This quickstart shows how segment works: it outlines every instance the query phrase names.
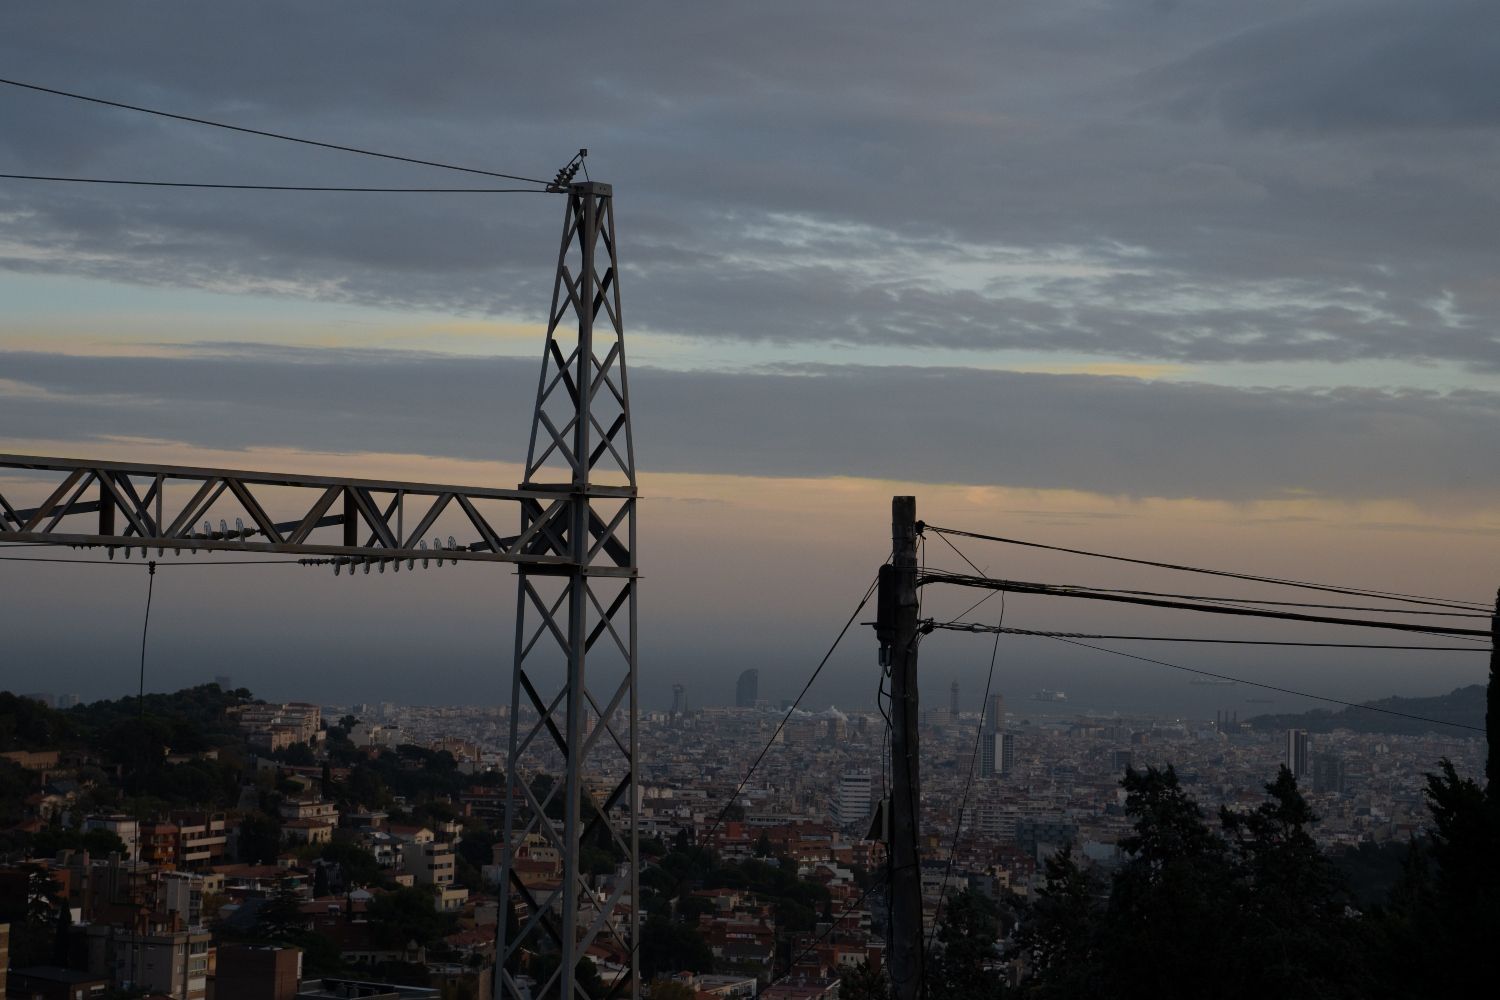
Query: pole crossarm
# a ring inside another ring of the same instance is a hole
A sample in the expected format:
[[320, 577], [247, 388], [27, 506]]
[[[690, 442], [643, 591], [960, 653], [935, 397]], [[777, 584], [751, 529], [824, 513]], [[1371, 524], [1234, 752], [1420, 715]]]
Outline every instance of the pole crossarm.
[[[517, 563], [534, 567], [538, 573], [572, 571], [571, 510], [577, 497], [571, 484], [502, 489], [382, 480], [0, 454], [0, 542], [170, 551], [210, 551], [338, 557], [354, 560], [430, 560]], [[585, 529], [588, 546], [602, 557], [585, 569], [591, 575], [628, 575], [634, 572], [628, 553], [617, 536], [619, 525], [593, 517]], [[633, 488], [591, 487], [586, 497], [601, 500], [631, 498]], [[528, 527], [519, 533], [502, 535], [494, 525], [519, 521], [524, 514]]]

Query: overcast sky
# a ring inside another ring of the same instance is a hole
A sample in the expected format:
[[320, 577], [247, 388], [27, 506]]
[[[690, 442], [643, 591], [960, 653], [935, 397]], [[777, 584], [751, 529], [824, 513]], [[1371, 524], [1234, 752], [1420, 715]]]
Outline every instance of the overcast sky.
[[[1486, 2], [1056, 2], [615, 4], [566, 11], [540, 4], [12, 4], [0, 9], [0, 77], [310, 138], [546, 179], [585, 145], [590, 176], [615, 185], [643, 508], [643, 698], [653, 706], [680, 680], [699, 704], [727, 701], [740, 668], [760, 665], [767, 697], [794, 694], [883, 557], [889, 495], [901, 490], [963, 527], [1143, 555], [1485, 600], [1495, 590], [1500, 493], [1500, 170], [1500, 12]], [[432, 476], [511, 486], [525, 441], [563, 202], [546, 194], [397, 195], [159, 190], [0, 180], [0, 451]], [[159, 675], [163, 687], [226, 672], [264, 695], [343, 700], [499, 701], [508, 689], [510, 577], [462, 569], [442, 578], [339, 581], [265, 568], [266, 577], [162, 576]], [[493, 186], [491, 179], [232, 134], [0, 85], [0, 172], [146, 180], [372, 186]], [[141, 593], [135, 574], [0, 562], [6, 673], [44, 667], [47, 684], [0, 675], [0, 686], [70, 688], [91, 697], [128, 690]], [[1255, 693], [1191, 690], [1177, 674], [1020, 639], [1000, 646], [1004, 689], [1067, 688], [1081, 706], [1211, 711]], [[1177, 660], [1349, 698], [1434, 692], [1483, 679], [1482, 661], [1211, 653], [1174, 646]], [[924, 648], [924, 695], [943, 704], [951, 678], [978, 694], [989, 649], [971, 638], [938, 636]], [[1184, 631], [1214, 626], [1014, 601], [1015, 625]], [[1074, 582], [1202, 584], [985, 549], [981, 565]], [[857, 707], [873, 703], [873, 643], [859, 633], [811, 698]]]

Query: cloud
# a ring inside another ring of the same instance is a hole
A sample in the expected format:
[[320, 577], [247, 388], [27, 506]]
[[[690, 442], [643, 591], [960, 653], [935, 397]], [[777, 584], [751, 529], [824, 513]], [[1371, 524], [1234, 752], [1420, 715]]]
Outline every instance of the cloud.
[[1500, 108], [1491, 97], [1500, 86], [1500, 43], [1493, 5], [1480, 0], [1433, 0], [1419, 5], [1393, 0], [1311, 4], [1304, 10], [1217, 41], [1153, 76], [1178, 109], [1215, 114], [1237, 127], [1330, 133], [1378, 130], [1439, 131], [1454, 128], [1484, 128], [1500, 124]]
[[[1250, 389], [1105, 376], [933, 368], [790, 365], [754, 372], [683, 372], [639, 367], [631, 370], [637, 454], [644, 470], [761, 476], [835, 477], [1074, 490], [1121, 496], [1246, 500], [1305, 496], [1354, 501], [1387, 498], [1473, 505], [1500, 497], [1500, 394], [1475, 390], [1445, 393], [1346, 388], [1320, 390]], [[11, 390], [0, 393], [0, 426], [8, 439], [76, 440], [83, 454], [92, 442], [126, 435], [217, 448], [294, 447], [315, 451], [400, 453], [515, 462], [525, 445], [536, 375], [534, 362], [396, 352], [211, 346], [182, 356], [101, 358], [33, 353], [0, 354]]]
[[[616, 184], [630, 328], [769, 346], [806, 343], [963, 352], [1027, 351], [1163, 362], [1444, 361], [1487, 373], [1497, 366], [1499, 182], [1491, 171], [1495, 41], [1480, 3], [1058, 3], [1040, 5], [962, 4], [919, 19], [902, 3], [866, 3], [857, 19], [828, 4], [638, 4], [592, 12], [588, 30], [608, 40], [579, 63], [576, 23], [522, 7], [427, 10], [401, 4], [156, 4], [146, 10], [15, 4], [0, 13], [0, 53], [11, 76], [266, 128], [544, 177], [583, 144], [597, 175]], [[104, 190], [0, 182], [0, 268], [164, 286], [218, 289], [536, 321], [548, 297], [561, 202], [539, 197], [286, 195]], [[475, 179], [207, 130], [8, 89], [0, 94], [0, 169], [16, 172], [298, 183], [469, 183]]]

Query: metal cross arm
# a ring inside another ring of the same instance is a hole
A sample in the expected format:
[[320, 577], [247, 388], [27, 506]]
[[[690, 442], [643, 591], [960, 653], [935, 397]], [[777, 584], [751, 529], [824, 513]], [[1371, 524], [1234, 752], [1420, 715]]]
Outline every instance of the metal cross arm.
[[[573, 565], [568, 535], [575, 492], [571, 485], [500, 489], [379, 480], [0, 454], [0, 541], [130, 549], [211, 550], [377, 559], [417, 559], [440, 553], [445, 560], [524, 563], [543, 573], [553, 566], [564, 572]], [[589, 546], [606, 557], [589, 570], [593, 575], [626, 575], [631, 561], [612, 525], [594, 514], [589, 523]], [[593, 486], [587, 494], [596, 499], [633, 498], [634, 488]], [[514, 524], [520, 519], [527, 525], [521, 533], [501, 535], [494, 523]], [[427, 539], [441, 524], [446, 538]], [[3, 475], [12, 469], [22, 477]], [[447, 531], [463, 532], [459, 540]]]

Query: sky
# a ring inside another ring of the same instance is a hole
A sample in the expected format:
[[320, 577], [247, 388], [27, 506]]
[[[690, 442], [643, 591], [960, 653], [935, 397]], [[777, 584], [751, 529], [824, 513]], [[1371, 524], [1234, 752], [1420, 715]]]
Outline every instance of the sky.
[[[664, 708], [677, 682], [695, 705], [729, 702], [740, 669], [759, 667], [764, 698], [793, 697], [851, 612], [889, 548], [889, 497], [909, 492], [930, 523], [1155, 559], [1487, 602], [1500, 580], [1500, 282], [1494, 233], [1500, 220], [1500, 15], [1487, 2], [1103, 2], [895, 4], [603, 4], [567, 13], [541, 5], [319, 3], [97, 5], [65, 2], [0, 8], [0, 77], [335, 143], [546, 179], [585, 146], [590, 177], [614, 184], [642, 512], [642, 704]], [[0, 179], [0, 451], [512, 486], [519, 481], [564, 202], [549, 195], [287, 193], [108, 187]], [[164, 568], [153, 599], [148, 682], [165, 689], [227, 673], [260, 695], [328, 701], [499, 702], [508, 698], [514, 579], [491, 566], [341, 580], [296, 566], [217, 571]], [[239, 135], [0, 85], [0, 173], [204, 182], [354, 186], [492, 186], [492, 179]], [[0, 561], [0, 685], [102, 697], [134, 689], [144, 573]], [[1310, 707], [1291, 695], [1189, 685], [1182, 673], [1038, 639], [1006, 638], [995, 649], [995, 685], [1021, 706], [1037, 688], [1065, 689], [1079, 709], [1200, 713]], [[1131, 651], [1341, 699], [1437, 693], [1485, 678], [1484, 656], [1156, 646]], [[996, 576], [1245, 596], [1199, 579], [968, 541], [962, 553]], [[1005, 623], [1035, 629], [1247, 636], [1247, 625], [1013, 597]], [[922, 645], [922, 698], [943, 706], [953, 679], [976, 708], [992, 655], [987, 637], [938, 634]], [[869, 629], [854, 629], [807, 698], [812, 706], [872, 707], [878, 677]], [[930, 613], [959, 612], [972, 596], [931, 587]], [[957, 570], [963, 557], [931, 538], [927, 561]], [[1254, 635], [1329, 639], [1329, 633], [1257, 626]]]

